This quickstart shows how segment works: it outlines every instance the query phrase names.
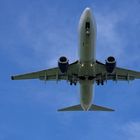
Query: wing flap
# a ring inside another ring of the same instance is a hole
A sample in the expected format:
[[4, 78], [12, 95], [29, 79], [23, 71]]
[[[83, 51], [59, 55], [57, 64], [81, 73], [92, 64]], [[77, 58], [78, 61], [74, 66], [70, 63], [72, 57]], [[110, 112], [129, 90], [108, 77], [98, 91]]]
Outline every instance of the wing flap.
[[11, 76], [11, 79], [14, 80], [18, 80], [31, 79], [36, 79], [42, 76], [44, 77], [45, 76], [45, 72], [47, 71], [44, 70], [42, 71], [41, 71], [29, 73], [19, 75]]
[[20, 80], [33, 79], [48, 80], [67, 80], [68, 75], [72, 76], [70, 75], [74, 74], [78, 74], [78, 70], [79, 64], [78, 66], [78, 61], [75, 62], [69, 65], [67, 73], [63, 74], [61, 73], [58, 67], [53, 68], [40, 71], [29, 73], [27, 73], [19, 75], [11, 76], [11, 79], [14, 80]]
[[107, 73], [105, 64], [102, 63], [98, 61], [96, 61], [96, 80], [101, 80], [99, 79], [106, 80], [120, 80], [127, 81], [136, 79], [140, 79], [140, 72], [132, 70], [122, 68], [118, 67], [115, 68], [114, 72], [110, 74], [108, 73]]

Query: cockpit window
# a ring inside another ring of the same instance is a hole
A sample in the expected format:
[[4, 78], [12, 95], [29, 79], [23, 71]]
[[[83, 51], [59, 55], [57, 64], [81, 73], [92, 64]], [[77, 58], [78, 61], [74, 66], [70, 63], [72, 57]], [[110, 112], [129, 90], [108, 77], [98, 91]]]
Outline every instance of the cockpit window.
[[90, 27], [90, 22], [86, 22], [85, 27], [87, 29], [91, 28]]

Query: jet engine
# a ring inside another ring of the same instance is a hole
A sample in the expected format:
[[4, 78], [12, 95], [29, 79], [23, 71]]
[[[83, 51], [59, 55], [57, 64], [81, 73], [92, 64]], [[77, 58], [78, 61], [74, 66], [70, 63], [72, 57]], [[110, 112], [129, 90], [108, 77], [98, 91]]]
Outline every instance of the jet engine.
[[61, 72], [63, 73], [67, 72], [69, 64], [68, 60], [65, 56], [61, 56], [58, 61], [58, 66]]
[[113, 56], [109, 56], [106, 61], [106, 62], [105, 66], [106, 64], [106, 69], [108, 73], [112, 73], [114, 70], [116, 66], [116, 61], [114, 57]]

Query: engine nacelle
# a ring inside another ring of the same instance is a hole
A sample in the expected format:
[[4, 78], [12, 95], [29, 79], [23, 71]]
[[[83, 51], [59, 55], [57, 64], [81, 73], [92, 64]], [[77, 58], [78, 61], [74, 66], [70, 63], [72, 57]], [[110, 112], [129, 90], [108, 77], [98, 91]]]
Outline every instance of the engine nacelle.
[[108, 73], [112, 73], [114, 70], [116, 66], [116, 61], [114, 57], [113, 56], [109, 56], [106, 61], [106, 69]]
[[67, 72], [69, 64], [68, 60], [65, 56], [61, 56], [58, 61], [58, 66], [61, 72], [63, 73]]

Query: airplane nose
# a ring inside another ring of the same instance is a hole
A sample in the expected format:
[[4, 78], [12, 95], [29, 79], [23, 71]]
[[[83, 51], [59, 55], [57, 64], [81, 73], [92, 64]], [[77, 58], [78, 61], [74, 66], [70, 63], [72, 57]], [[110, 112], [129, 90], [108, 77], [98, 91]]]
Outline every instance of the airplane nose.
[[87, 17], [91, 17], [91, 9], [90, 8], [86, 8], [84, 11], [84, 16]]

